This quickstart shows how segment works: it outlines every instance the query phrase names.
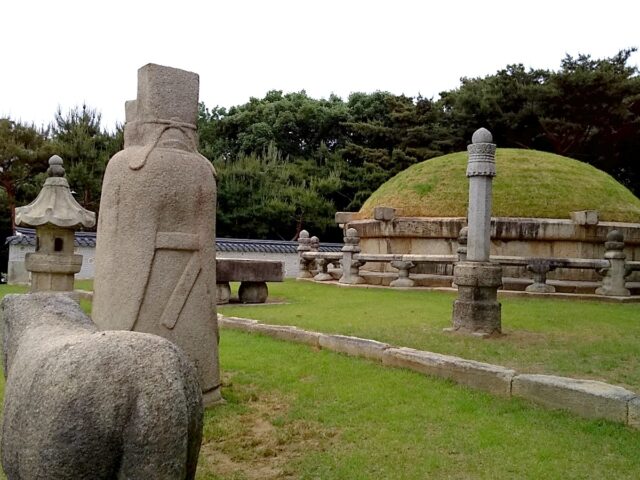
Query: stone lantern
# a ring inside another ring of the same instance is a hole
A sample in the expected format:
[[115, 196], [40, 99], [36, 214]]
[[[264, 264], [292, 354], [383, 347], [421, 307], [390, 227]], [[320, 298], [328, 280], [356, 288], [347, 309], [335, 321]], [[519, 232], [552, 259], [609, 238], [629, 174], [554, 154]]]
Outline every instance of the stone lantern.
[[31, 272], [31, 292], [46, 291], [73, 291], [74, 275], [81, 270], [82, 256], [74, 254], [74, 231], [81, 227], [89, 228], [95, 225], [96, 215], [80, 206], [72, 196], [64, 171], [62, 158], [54, 154], [49, 160], [48, 177], [36, 199], [30, 204], [16, 209], [15, 225], [36, 228], [36, 251], [26, 255], [25, 265], [27, 270]]

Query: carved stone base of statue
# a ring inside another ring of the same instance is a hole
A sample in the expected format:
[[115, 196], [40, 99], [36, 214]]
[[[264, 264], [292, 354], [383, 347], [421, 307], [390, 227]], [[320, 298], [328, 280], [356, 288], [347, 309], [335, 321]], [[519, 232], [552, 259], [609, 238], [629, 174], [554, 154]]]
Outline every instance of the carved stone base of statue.
[[497, 299], [497, 290], [502, 284], [502, 268], [498, 265], [486, 262], [461, 262], [454, 267], [454, 282], [458, 287], [458, 297], [454, 303], [452, 319], [453, 327], [445, 330], [455, 332], [466, 333], [481, 336], [501, 335], [501, 306]]

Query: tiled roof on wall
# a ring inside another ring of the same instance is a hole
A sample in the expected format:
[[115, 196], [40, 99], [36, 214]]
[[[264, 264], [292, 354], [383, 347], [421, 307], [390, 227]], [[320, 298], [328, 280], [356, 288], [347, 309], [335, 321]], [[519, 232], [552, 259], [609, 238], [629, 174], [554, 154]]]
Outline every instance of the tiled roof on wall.
[[[263, 240], [216, 238], [216, 249], [220, 252], [250, 252], [273, 253], [297, 253], [298, 242], [293, 241]], [[6, 239], [5, 244], [12, 245], [35, 246], [35, 230], [17, 227], [17, 234]], [[75, 247], [95, 247], [96, 241], [96, 232], [75, 232]], [[333, 243], [320, 243], [320, 251], [331, 252], [337, 252], [341, 250], [343, 244]]]

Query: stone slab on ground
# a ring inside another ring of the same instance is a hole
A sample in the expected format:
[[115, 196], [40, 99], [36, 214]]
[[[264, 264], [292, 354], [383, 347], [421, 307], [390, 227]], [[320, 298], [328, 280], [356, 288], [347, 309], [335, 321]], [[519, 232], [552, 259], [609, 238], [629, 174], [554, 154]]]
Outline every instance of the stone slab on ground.
[[390, 348], [389, 344], [384, 343], [373, 340], [350, 336], [340, 335], [333, 335], [321, 334], [319, 341], [320, 347], [345, 354], [367, 358], [374, 360], [381, 361], [384, 353], [386, 349]]
[[510, 396], [512, 378], [516, 375], [516, 371], [500, 366], [468, 360], [457, 357], [422, 351], [409, 348], [403, 347], [399, 348], [390, 348], [385, 351], [382, 360], [384, 365], [405, 368], [432, 376], [449, 379], [461, 384], [495, 394], [505, 396]]
[[284, 262], [280, 261], [272, 260], [235, 259], [227, 258], [217, 258], [216, 263], [216, 280], [218, 283], [235, 281], [246, 282], [282, 282], [284, 279]]
[[256, 320], [247, 319], [236, 317], [226, 317], [218, 314], [217, 318], [219, 326], [242, 331], [251, 332], [255, 331], [253, 327], [258, 323]]
[[628, 406], [628, 425], [636, 429], [640, 429], [640, 396], [630, 400]]
[[319, 339], [322, 335], [321, 333], [313, 332], [300, 329], [294, 326], [287, 326], [263, 324], [255, 320], [251, 320], [237, 317], [226, 317], [218, 314], [218, 322], [220, 326], [227, 328], [253, 333], [260, 333], [275, 338], [310, 345], [315, 347], [319, 347]]
[[627, 423], [629, 402], [636, 397], [634, 393], [621, 387], [610, 385], [603, 382], [546, 375], [529, 374], [515, 376], [512, 383], [512, 395], [530, 400], [549, 408], [566, 410], [587, 418], [602, 418], [618, 422]]
[[307, 331], [295, 327], [262, 324], [256, 321], [237, 317], [224, 317], [219, 314], [218, 321], [221, 327], [268, 335], [280, 339], [303, 343], [354, 356], [359, 356], [382, 362], [383, 365], [404, 368], [435, 377], [444, 378], [469, 387], [502, 396], [513, 396], [528, 399], [548, 408], [561, 409], [589, 418], [602, 418], [627, 424], [633, 428], [640, 429], [640, 396], [623, 388], [596, 381], [544, 375], [522, 374], [504, 367], [466, 359], [403, 347], [394, 347], [382, 342], [351, 336], [325, 334]]
[[316, 347], [319, 347], [319, 340], [323, 335], [319, 333], [303, 330], [293, 326], [289, 326], [269, 325], [258, 323], [254, 326], [252, 331], [264, 334], [277, 339], [285, 340], [305, 344]]

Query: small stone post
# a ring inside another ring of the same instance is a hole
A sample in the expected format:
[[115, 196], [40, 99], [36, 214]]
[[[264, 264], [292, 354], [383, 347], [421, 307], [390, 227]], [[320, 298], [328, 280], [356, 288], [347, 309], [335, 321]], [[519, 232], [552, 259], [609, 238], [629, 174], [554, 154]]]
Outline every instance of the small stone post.
[[359, 275], [359, 267], [363, 265], [363, 262], [353, 259], [353, 256], [361, 251], [359, 243], [360, 241], [357, 230], [354, 228], [348, 228], [344, 239], [344, 245], [341, 250], [343, 254], [342, 263], [342, 275], [338, 283], [347, 284], [361, 284], [366, 283], [365, 279]]
[[[320, 239], [316, 236], [312, 236], [310, 239], [310, 252], [319, 252], [320, 248]], [[317, 259], [311, 259], [309, 267], [313, 278], [320, 270], [320, 266]]]
[[[461, 228], [457, 239], [458, 247], [456, 251], [458, 259], [458, 262], [462, 262], [466, 261], [467, 255], [468, 227], [464, 226], [466, 227]], [[451, 285], [453, 288], [457, 288], [454, 279]], [[451, 267], [455, 268], [456, 261]]]
[[31, 292], [51, 291], [70, 292], [74, 290], [74, 275], [80, 271], [82, 263], [82, 256], [74, 254], [74, 231], [81, 227], [89, 228], [95, 225], [96, 215], [80, 206], [71, 194], [65, 175], [62, 158], [54, 154], [49, 160], [48, 177], [36, 199], [28, 205], [16, 209], [16, 225], [36, 228], [36, 251], [26, 255], [25, 263], [27, 270], [31, 272]]
[[467, 253], [468, 231], [468, 227], [461, 228], [457, 241], [458, 245], [457, 252], [459, 262], [463, 262], [467, 260]]
[[490, 227], [492, 200], [492, 178], [496, 175], [495, 160], [496, 145], [492, 143], [492, 136], [488, 130], [482, 128], [473, 133], [472, 144], [468, 146], [469, 158], [467, 172], [469, 185], [467, 260], [457, 263], [454, 268], [454, 282], [458, 287], [458, 298], [454, 303], [452, 316], [453, 326], [449, 331], [456, 331], [483, 336], [487, 336], [501, 333], [501, 307], [497, 299], [497, 290], [502, 284], [502, 266], [490, 262]]
[[602, 286], [597, 289], [595, 294], [609, 296], [630, 296], [630, 292], [625, 285], [625, 278], [628, 274], [625, 264], [626, 256], [624, 252], [624, 241], [622, 233], [617, 230], [612, 230], [607, 235], [607, 240], [605, 243], [605, 252], [604, 256], [609, 262], [610, 266], [600, 271], [604, 276]]
[[311, 251], [311, 240], [309, 237], [309, 233], [307, 230], [303, 230], [299, 233], [298, 240], [298, 245], [297, 250], [299, 258], [299, 271], [297, 277], [299, 279], [314, 278], [310, 271], [310, 261], [304, 258], [303, 259], [303, 254], [307, 252]]

